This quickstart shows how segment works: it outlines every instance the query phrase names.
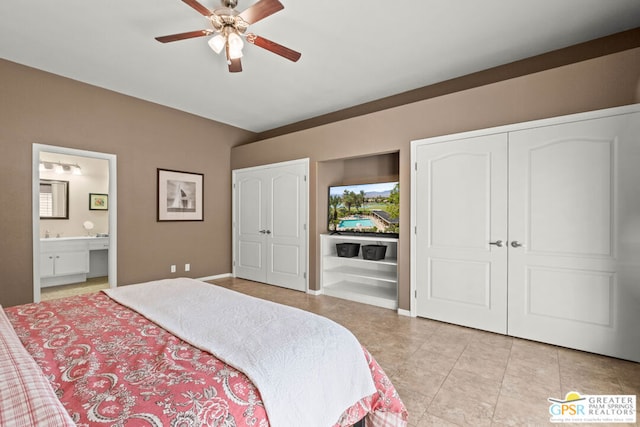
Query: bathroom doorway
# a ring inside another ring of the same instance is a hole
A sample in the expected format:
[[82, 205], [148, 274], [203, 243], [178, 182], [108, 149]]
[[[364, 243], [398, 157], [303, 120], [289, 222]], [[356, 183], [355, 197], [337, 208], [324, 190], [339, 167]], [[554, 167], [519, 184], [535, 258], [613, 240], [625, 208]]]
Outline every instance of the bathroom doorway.
[[97, 290], [107, 287], [113, 288], [117, 286], [117, 240], [116, 155], [40, 144], [33, 144], [32, 186], [33, 196], [33, 288], [34, 302], [46, 299]]

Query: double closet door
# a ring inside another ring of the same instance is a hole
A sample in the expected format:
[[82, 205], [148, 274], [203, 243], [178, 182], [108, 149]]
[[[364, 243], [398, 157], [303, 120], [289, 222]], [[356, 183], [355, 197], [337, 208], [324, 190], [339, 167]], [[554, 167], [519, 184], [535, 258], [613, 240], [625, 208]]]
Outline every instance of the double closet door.
[[233, 171], [234, 210], [233, 215], [234, 276], [260, 282], [302, 291], [306, 291], [307, 285], [307, 220], [308, 188], [306, 180], [308, 168], [308, 161], [304, 160]]
[[547, 125], [483, 135], [478, 132], [467, 138], [419, 143], [415, 147], [415, 231], [414, 260], [417, 315], [486, 330], [632, 360], [640, 361], [640, 172], [640, 112]]

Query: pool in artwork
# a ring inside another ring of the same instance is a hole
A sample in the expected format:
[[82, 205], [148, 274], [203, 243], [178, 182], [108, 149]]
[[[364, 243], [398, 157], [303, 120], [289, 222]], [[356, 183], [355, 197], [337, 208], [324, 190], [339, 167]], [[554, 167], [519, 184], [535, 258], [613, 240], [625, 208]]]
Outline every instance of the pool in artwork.
[[341, 220], [338, 226], [338, 229], [351, 228], [373, 228], [375, 225], [372, 220], [365, 218], [358, 219], [345, 219]]

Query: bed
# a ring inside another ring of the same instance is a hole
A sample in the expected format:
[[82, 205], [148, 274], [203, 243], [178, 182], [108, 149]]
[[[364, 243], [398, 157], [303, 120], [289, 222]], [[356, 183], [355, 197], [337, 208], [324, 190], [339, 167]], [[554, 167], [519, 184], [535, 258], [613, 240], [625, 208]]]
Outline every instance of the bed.
[[403, 427], [407, 425], [407, 411], [389, 379], [368, 351], [344, 328], [321, 316], [245, 295], [218, 286], [185, 278], [149, 282], [96, 293], [0, 309], [0, 383], [9, 385], [0, 389], [0, 425], [112, 426], [196, 426], [237, 427], [350, 426], [361, 422], [368, 426]]

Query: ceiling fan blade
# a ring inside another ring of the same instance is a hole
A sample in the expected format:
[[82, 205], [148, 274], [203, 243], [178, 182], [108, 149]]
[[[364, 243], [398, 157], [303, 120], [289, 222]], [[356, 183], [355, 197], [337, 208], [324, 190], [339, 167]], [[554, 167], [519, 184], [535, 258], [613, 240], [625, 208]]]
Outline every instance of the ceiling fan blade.
[[259, 0], [259, 1], [238, 15], [249, 24], [253, 24], [283, 9], [285, 7], [277, 0]]
[[236, 59], [231, 59], [229, 65], [228, 63], [229, 72], [235, 73], [236, 72], [241, 72], [242, 70], [242, 66], [240, 57]]
[[182, 1], [200, 13], [204, 16], [207, 17], [211, 16], [214, 13], [211, 11], [196, 0], [184, 0]]
[[213, 33], [213, 30], [197, 30], [193, 31], [164, 36], [154, 38], [161, 43], [165, 43], [187, 39], [192, 38], [198, 37], [207, 36]]
[[256, 35], [251, 33], [248, 33], [246, 38], [248, 42], [255, 44], [255, 45], [270, 51], [287, 59], [294, 62], [298, 61], [302, 54], [272, 41]]

